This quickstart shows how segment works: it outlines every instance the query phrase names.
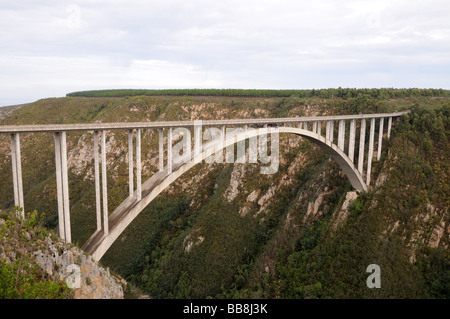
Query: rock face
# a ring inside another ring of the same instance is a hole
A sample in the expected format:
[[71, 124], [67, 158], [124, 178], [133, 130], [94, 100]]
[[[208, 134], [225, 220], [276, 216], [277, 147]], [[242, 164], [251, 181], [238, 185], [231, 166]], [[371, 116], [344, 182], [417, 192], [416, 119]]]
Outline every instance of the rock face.
[[355, 191], [351, 191], [346, 194], [346, 196], [345, 200], [338, 214], [335, 222], [333, 225], [333, 229], [336, 230], [347, 218], [349, 213], [349, 209], [348, 209], [351, 202], [355, 200], [358, 196], [357, 192]]
[[49, 277], [59, 280], [65, 280], [68, 286], [73, 289], [74, 299], [120, 299], [124, 297], [122, 285], [127, 283], [123, 280], [111, 275], [108, 269], [103, 268], [88, 255], [76, 247], [71, 247], [60, 242], [52, 242], [49, 236], [44, 241], [44, 248], [33, 253], [36, 262]]
[[43, 279], [59, 282], [65, 282], [72, 291], [71, 297], [75, 299], [119, 299], [124, 298], [123, 288], [126, 284], [125, 280], [110, 274], [109, 269], [105, 269], [80, 249], [71, 245], [61, 241], [56, 235], [50, 234], [43, 235], [42, 230], [29, 227], [25, 224], [16, 223], [12, 225], [6, 225], [5, 221], [0, 219], [0, 229], [3, 236], [0, 237], [0, 259], [2, 259], [7, 263], [14, 263], [17, 259], [26, 260], [31, 266], [36, 265], [41, 271], [41, 275]]

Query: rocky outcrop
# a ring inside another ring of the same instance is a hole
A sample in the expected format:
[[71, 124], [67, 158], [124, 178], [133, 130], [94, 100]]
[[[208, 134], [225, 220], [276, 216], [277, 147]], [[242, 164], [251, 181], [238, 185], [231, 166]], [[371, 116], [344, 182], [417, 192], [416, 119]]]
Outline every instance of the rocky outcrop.
[[191, 252], [192, 248], [199, 245], [204, 241], [205, 237], [201, 235], [200, 236], [201, 230], [201, 228], [198, 228], [186, 236], [183, 242], [183, 246], [186, 253], [187, 253]]
[[343, 203], [341, 208], [338, 213], [335, 221], [333, 225], [333, 230], [336, 230], [339, 226], [343, 224], [347, 218], [349, 214], [349, 206], [351, 202], [355, 200], [358, 196], [357, 192], [355, 191], [351, 191], [346, 194], [346, 197]]
[[7, 263], [13, 263], [19, 259], [30, 264], [31, 268], [37, 267], [40, 272], [42, 279], [57, 282], [65, 283], [71, 290], [70, 296], [75, 299], [119, 299], [124, 298], [124, 293], [123, 288], [126, 284], [125, 280], [110, 273], [109, 269], [105, 269], [80, 249], [62, 241], [55, 235], [49, 234], [44, 230], [32, 227], [29, 224], [25, 223], [0, 220], [0, 225], [2, 237], [0, 237], [0, 259]]
[[59, 241], [52, 241], [48, 236], [43, 242], [43, 249], [33, 252], [32, 255], [37, 263], [48, 277], [57, 280], [66, 281], [67, 285], [72, 288], [75, 299], [120, 299], [124, 297], [122, 285], [127, 284], [124, 280], [110, 274], [109, 268], [105, 269], [92, 259], [92, 256], [86, 254], [77, 247], [72, 247]]
[[245, 164], [241, 164], [235, 163], [234, 166], [231, 176], [230, 181], [229, 187], [225, 190], [224, 195], [225, 199], [229, 202], [232, 202], [237, 196], [239, 194], [241, 185], [242, 185], [246, 170]]

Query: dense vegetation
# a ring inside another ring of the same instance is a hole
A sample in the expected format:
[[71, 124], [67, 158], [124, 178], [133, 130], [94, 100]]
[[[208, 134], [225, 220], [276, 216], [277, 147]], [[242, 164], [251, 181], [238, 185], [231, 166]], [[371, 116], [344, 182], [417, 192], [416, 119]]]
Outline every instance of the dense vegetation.
[[[119, 238], [101, 261], [154, 298], [394, 298], [450, 298], [449, 213], [449, 153], [450, 103], [449, 92], [444, 90], [395, 89], [338, 89], [321, 90], [169, 90], [131, 91], [127, 90], [76, 92], [65, 98], [41, 100], [24, 107], [2, 120], [2, 124], [105, 122], [151, 120], [175, 120], [247, 117], [274, 117], [383, 112], [411, 109], [411, 113], [396, 121], [390, 140], [384, 139], [381, 161], [374, 161], [373, 187], [369, 192], [360, 194], [350, 205], [348, 218], [336, 228], [336, 218], [351, 187], [335, 163], [309, 142], [289, 136], [281, 136], [282, 150], [279, 173], [269, 176], [260, 175], [258, 164], [246, 165], [239, 176], [239, 166], [230, 164], [197, 165], [147, 207]], [[26, 208], [47, 212], [43, 222], [50, 228], [56, 227], [56, 205], [53, 145], [52, 136], [35, 134], [22, 136], [25, 201]], [[74, 170], [77, 152], [88, 149], [93, 135], [72, 133], [68, 137], [69, 153], [74, 159], [69, 177], [73, 238], [81, 245], [95, 229], [95, 194], [92, 179], [92, 160], [86, 155], [86, 163]], [[127, 165], [122, 159], [127, 149], [125, 133], [108, 133], [110, 149], [108, 166], [109, 210], [113, 211], [127, 195]], [[7, 211], [12, 206], [11, 168], [8, 137], [1, 136], [0, 208]], [[143, 133], [144, 181], [157, 170], [157, 135], [149, 130]], [[382, 272], [382, 289], [368, 289], [366, 267], [373, 263], [379, 264]], [[275, 194], [263, 205], [248, 201], [247, 196], [254, 191], [259, 192], [259, 199], [273, 190]], [[234, 199], [228, 200], [226, 195], [232, 178], [237, 178], [240, 190]], [[315, 202], [320, 203], [316, 214], [308, 213]], [[441, 234], [439, 244], [435, 244], [437, 234]]]

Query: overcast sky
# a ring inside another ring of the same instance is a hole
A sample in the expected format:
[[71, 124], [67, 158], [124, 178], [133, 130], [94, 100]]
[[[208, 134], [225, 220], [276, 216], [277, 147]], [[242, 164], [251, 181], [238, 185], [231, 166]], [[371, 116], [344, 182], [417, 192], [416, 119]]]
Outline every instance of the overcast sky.
[[229, 0], [214, 1], [142, 0], [59, 1], [53, 0], [0, 0], [0, 106], [34, 101], [41, 98], [65, 96], [66, 93], [81, 90], [117, 88], [245, 88], [297, 89], [341, 87], [450, 88], [450, 0], [384, 0], [380, 1], [320, 0], [309, 1]]

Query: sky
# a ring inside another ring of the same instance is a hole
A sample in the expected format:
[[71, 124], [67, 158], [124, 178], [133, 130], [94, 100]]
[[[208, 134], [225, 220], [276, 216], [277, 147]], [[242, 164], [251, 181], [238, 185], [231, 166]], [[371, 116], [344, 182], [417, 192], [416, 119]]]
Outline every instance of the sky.
[[450, 89], [450, 0], [379, 0], [375, 1], [327, 0], [257, 0], [185, 1], [171, 0], [81, 0], [77, 1], [49, 0], [0, 0], [0, 106], [26, 103], [49, 97], [60, 97], [73, 91], [101, 89], [226, 88], [264, 89], [301, 89], [341, 87], [362, 88], [437, 88]]

